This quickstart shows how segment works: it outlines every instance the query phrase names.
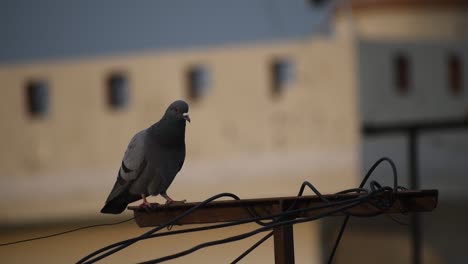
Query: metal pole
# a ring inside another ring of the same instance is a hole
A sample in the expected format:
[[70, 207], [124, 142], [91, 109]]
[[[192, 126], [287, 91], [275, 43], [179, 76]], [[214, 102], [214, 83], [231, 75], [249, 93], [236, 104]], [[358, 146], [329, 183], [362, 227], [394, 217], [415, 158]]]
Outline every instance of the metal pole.
[[[408, 150], [409, 170], [410, 190], [418, 190], [420, 186], [419, 179], [419, 173], [418, 171], [419, 167], [418, 144], [418, 129], [410, 129], [408, 136]], [[412, 264], [418, 264], [422, 263], [422, 239], [421, 216], [419, 213], [411, 213], [410, 224], [411, 240], [412, 250]]]
[[286, 225], [278, 228], [274, 228], [274, 241], [275, 263], [278, 264], [294, 264], [295, 260], [294, 255], [294, 246], [293, 229], [293, 225]]
[[[274, 243], [274, 248], [275, 264], [294, 264], [295, 260], [294, 253], [294, 246], [293, 225], [284, 225], [286, 226], [281, 226], [273, 229]], [[285, 205], [283, 201], [280, 201], [280, 203], [274, 206], [275, 210], [273, 211], [278, 212], [285, 212]]]

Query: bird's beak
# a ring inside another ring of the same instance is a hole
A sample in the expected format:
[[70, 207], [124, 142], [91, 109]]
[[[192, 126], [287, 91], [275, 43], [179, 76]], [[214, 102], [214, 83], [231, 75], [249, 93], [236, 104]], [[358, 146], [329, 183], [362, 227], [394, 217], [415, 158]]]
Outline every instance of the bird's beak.
[[190, 123], [191, 121], [191, 120], [188, 113], [183, 113], [183, 118]]

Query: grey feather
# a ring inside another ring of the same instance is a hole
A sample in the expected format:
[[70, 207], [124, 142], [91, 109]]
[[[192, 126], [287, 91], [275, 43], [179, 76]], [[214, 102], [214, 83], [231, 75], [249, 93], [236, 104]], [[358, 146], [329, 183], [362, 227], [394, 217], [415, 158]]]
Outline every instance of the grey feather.
[[145, 149], [145, 143], [146, 129], [137, 133], [131, 140], [124, 155], [119, 171], [115, 185], [108, 197], [106, 203], [111, 201], [120, 195], [124, 194], [131, 185], [138, 177], [142, 172], [146, 166], [146, 162], [144, 157]]
[[175, 177], [182, 167], [185, 159], [185, 129], [186, 121], [190, 120], [187, 114], [183, 115], [188, 112], [188, 105], [182, 101], [176, 101], [169, 106], [161, 120], [150, 127], [137, 133], [131, 140], [124, 155], [119, 171], [116, 182], [106, 201], [105, 205], [101, 211], [103, 213], [121, 213], [126, 207], [130, 203], [140, 199], [142, 195], [147, 196], [152, 195], [165, 194]]
[[124, 155], [120, 169], [120, 175], [124, 180], [129, 181], [135, 180], [138, 176], [138, 172], [144, 161], [145, 147], [145, 139], [147, 130], [146, 129], [137, 133], [131, 140]]

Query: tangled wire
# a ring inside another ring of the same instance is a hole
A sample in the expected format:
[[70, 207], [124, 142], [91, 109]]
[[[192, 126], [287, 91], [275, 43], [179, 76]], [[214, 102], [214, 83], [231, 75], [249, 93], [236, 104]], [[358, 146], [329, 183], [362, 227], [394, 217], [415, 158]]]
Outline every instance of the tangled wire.
[[[231, 263], [236, 263], [273, 235], [272, 229], [284, 226], [307, 222], [323, 218], [337, 213], [341, 213], [345, 214], [345, 218], [342, 224], [333, 248], [327, 263], [332, 263], [335, 254], [349, 220], [350, 216], [368, 217], [377, 215], [392, 207], [397, 193], [405, 188], [398, 185], [398, 177], [396, 167], [394, 163], [391, 159], [384, 157], [375, 162], [366, 174], [358, 188], [354, 188], [341, 191], [335, 194], [354, 193], [360, 194], [354, 198], [341, 201], [330, 201], [315, 188], [311, 183], [306, 181], [302, 184], [297, 197], [302, 196], [306, 187], [310, 188], [324, 203], [320, 205], [307, 207], [308, 208], [295, 209], [297, 199], [284, 211], [280, 213], [260, 216], [251, 208], [247, 207], [245, 208], [252, 217], [246, 219], [219, 224], [173, 231], [159, 232], [164, 229], [176, 224], [182, 219], [202, 207], [218, 199], [227, 197], [237, 200], [241, 200], [237, 195], [230, 193], [221, 193], [207, 199], [167, 222], [151, 229], [140, 236], [114, 243], [89, 254], [76, 263], [83, 264], [94, 263], [132, 245], [133, 244], [142, 240], [153, 238], [229, 227], [253, 222], [257, 223], [260, 227], [254, 230], [234, 236], [218, 240], [206, 242], [180, 252], [144, 262], [145, 264], [154, 263], [159, 263], [181, 257], [187, 255], [203, 248], [232, 242], [244, 239], [266, 231], [271, 231], [243, 253]], [[376, 181], [370, 181], [370, 189], [365, 189], [364, 186], [378, 165], [385, 161], [391, 165], [393, 177], [393, 187], [387, 186], [383, 186]], [[351, 214], [350, 209], [364, 203], [369, 203], [379, 210], [372, 214], [363, 215]], [[290, 217], [297, 214], [318, 210], [324, 211], [311, 216], [298, 218]]]

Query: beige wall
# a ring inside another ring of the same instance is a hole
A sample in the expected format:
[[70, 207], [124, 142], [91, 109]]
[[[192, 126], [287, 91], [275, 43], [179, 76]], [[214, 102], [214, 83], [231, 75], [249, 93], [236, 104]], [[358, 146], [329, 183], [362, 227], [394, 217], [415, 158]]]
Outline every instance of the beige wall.
[[359, 37], [369, 39], [400, 40], [428, 40], [447, 41], [449, 42], [468, 39], [468, 33], [467, 29], [468, 23], [468, 9], [461, 7], [448, 7], [430, 6], [399, 7], [379, 8], [377, 4], [375, 7], [353, 10], [354, 24], [356, 33]]
[[[358, 123], [353, 46], [346, 23], [340, 23], [336, 34], [328, 38], [318, 38], [275, 43], [227, 46], [208, 49], [173, 51], [71, 60], [0, 66], [0, 78], [3, 94], [0, 100], [0, 144], [1, 190], [0, 194], [1, 224], [6, 228], [0, 237], [0, 243], [57, 230], [57, 224], [47, 228], [47, 223], [94, 220], [111, 222], [115, 216], [103, 216], [98, 213], [115, 179], [120, 160], [131, 136], [159, 119], [168, 104], [177, 98], [185, 98], [184, 71], [193, 63], [202, 63], [211, 70], [212, 90], [199, 102], [191, 104], [192, 123], [188, 124], [186, 139], [188, 152], [184, 167], [169, 190], [174, 198], [198, 201], [221, 192], [233, 192], [244, 198], [295, 195], [302, 181], [309, 180], [326, 193], [356, 186], [358, 166]], [[0, 262], [19, 258], [23, 263], [39, 259], [49, 263], [60, 263], [72, 261], [92, 250], [121, 238], [125, 238], [143, 231], [130, 224], [125, 227], [91, 230], [52, 240], [0, 249]], [[46, 78], [50, 84], [51, 104], [49, 117], [43, 120], [31, 120], [25, 111], [24, 84], [30, 78]], [[104, 85], [107, 74], [114, 70], [123, 70], [129, 73], [131, 85], [131, 100], [129, 108], [120, 112], [112, 112], [107, 108]], [[292, 59], [296, 69], [296, 81], [287, 92], [274, 101], [270, 94], [269, 63], [278, 56]], [[145, 243], [113, 259], [112, 263], [141, 260], [171, 252], [169, 245], [174, 245], [174, 250], [181, 250], [193, 244], [189, 235], [183, 238], [185, 242], [169, 243], [171, 239]], [[306, 224], [296, 228], [296, 245], [297, 263], [319, 263], [317, 224]], [[211, 263], [221, 263], [231, 260], [252, 243], [241, 242], [239, 247], [230, 245], [217, 250], [206, 250], [187, 259], [207, 261], [207, 254]], [[272, 258], [271, 242], [251, 256], [251, 263], [270, 263]], [[46, 223], [42, 228], [7, 231], [9, 226], [23, 226], [31, 223]], [[59, 257], [52, 256], [45, 248], [60, 251]], [[33, 250], [29, 256], [20, 254], [25, 247]], [[226, 237], [228, 230], [215, 233], [219, 237]], [[237, 233], [245, 229], [233, 229]]]
[[[52, 197], [67, 190], [75, 195], [60, 197], [72, 201], [78, 196], [100, 195], [102, 202], [115, 177], [115, 173], [128, 141], [134, 133], [158, 120], [169, 103], [178, 98], [184, 98], [184, 70], [193, 63], [203, 63], [211, 70], [212, 88], [206, 97], [191, 106], [192, 123], [187, 126], [187, 161], [182, 174], [209, 182], [215, 182], [231, 173], [223, 166], [234, 166], [236, 173], [250, 175], [244, 179], [242, 175], [231, 175], [244, 184], [265, 177], [275, 177], [275, 172], [266, 167], [292, 169], [293, 179], [300, 175], [320, 181], [321, 175], [317, 172], [335, 175], [339, 181], [331, 183], [332, 189], [352, 183], [355, 175], [358, 138], [356, 101], [351, 43], [340, 37], [329, 39], [319, 39], [264, 45], [235, 46], [205, 50], [139, 54], [130, 56], [97, 58], [26, 65], [4, 66], [0, 68], [4, 95], [1, 99], [1, 136], [0, 164], [2, 168], [1, 181], [15, 187], [2, 195], [9, 201], [31, 200], [26, 197], [21, 198], [16, 194], [31, 195], [38, 187], [39, 200], [50, 201]], [[25, 111], [24, 86], [26, 80], [39, 77], [49, 80], [51, 104], [49, 117], [43, 120], [31, 120]], [[128, 72], [131, 83], [131, 102], [128, 109], [118, 112], [111, 111], [106, 104], [104, 81], [108, 73], [115, 69], [122, 69]], [[297, 82], [282, 96], [274, 101], [270, 93], [269, 62], [277, 56], [284, 56], [293, 60], [296, 66]], [[178, 187], [171, 190], [183, 189], [184, 183], [176, 181]], [[277, 181], [288, 181], [282, 172]], [[335, 160], [339, 166], [322, 162]], [[0, 220], [8, 222], [14, 220], [7, 216]], [[250, 177], [253, 169], [258, 176]], [[301, 181], [294, 181], [293, 186], [298, 186]], [[256, 160], [264, 163], [260, 168]], [[245, 192], [255, 196], [253, 190]], [[2, 204], [4, 210], [11, 205]], [[102, 204], [95, 204], [94, 211]], [[314, 163], [320, 164], [320, 170]]]

